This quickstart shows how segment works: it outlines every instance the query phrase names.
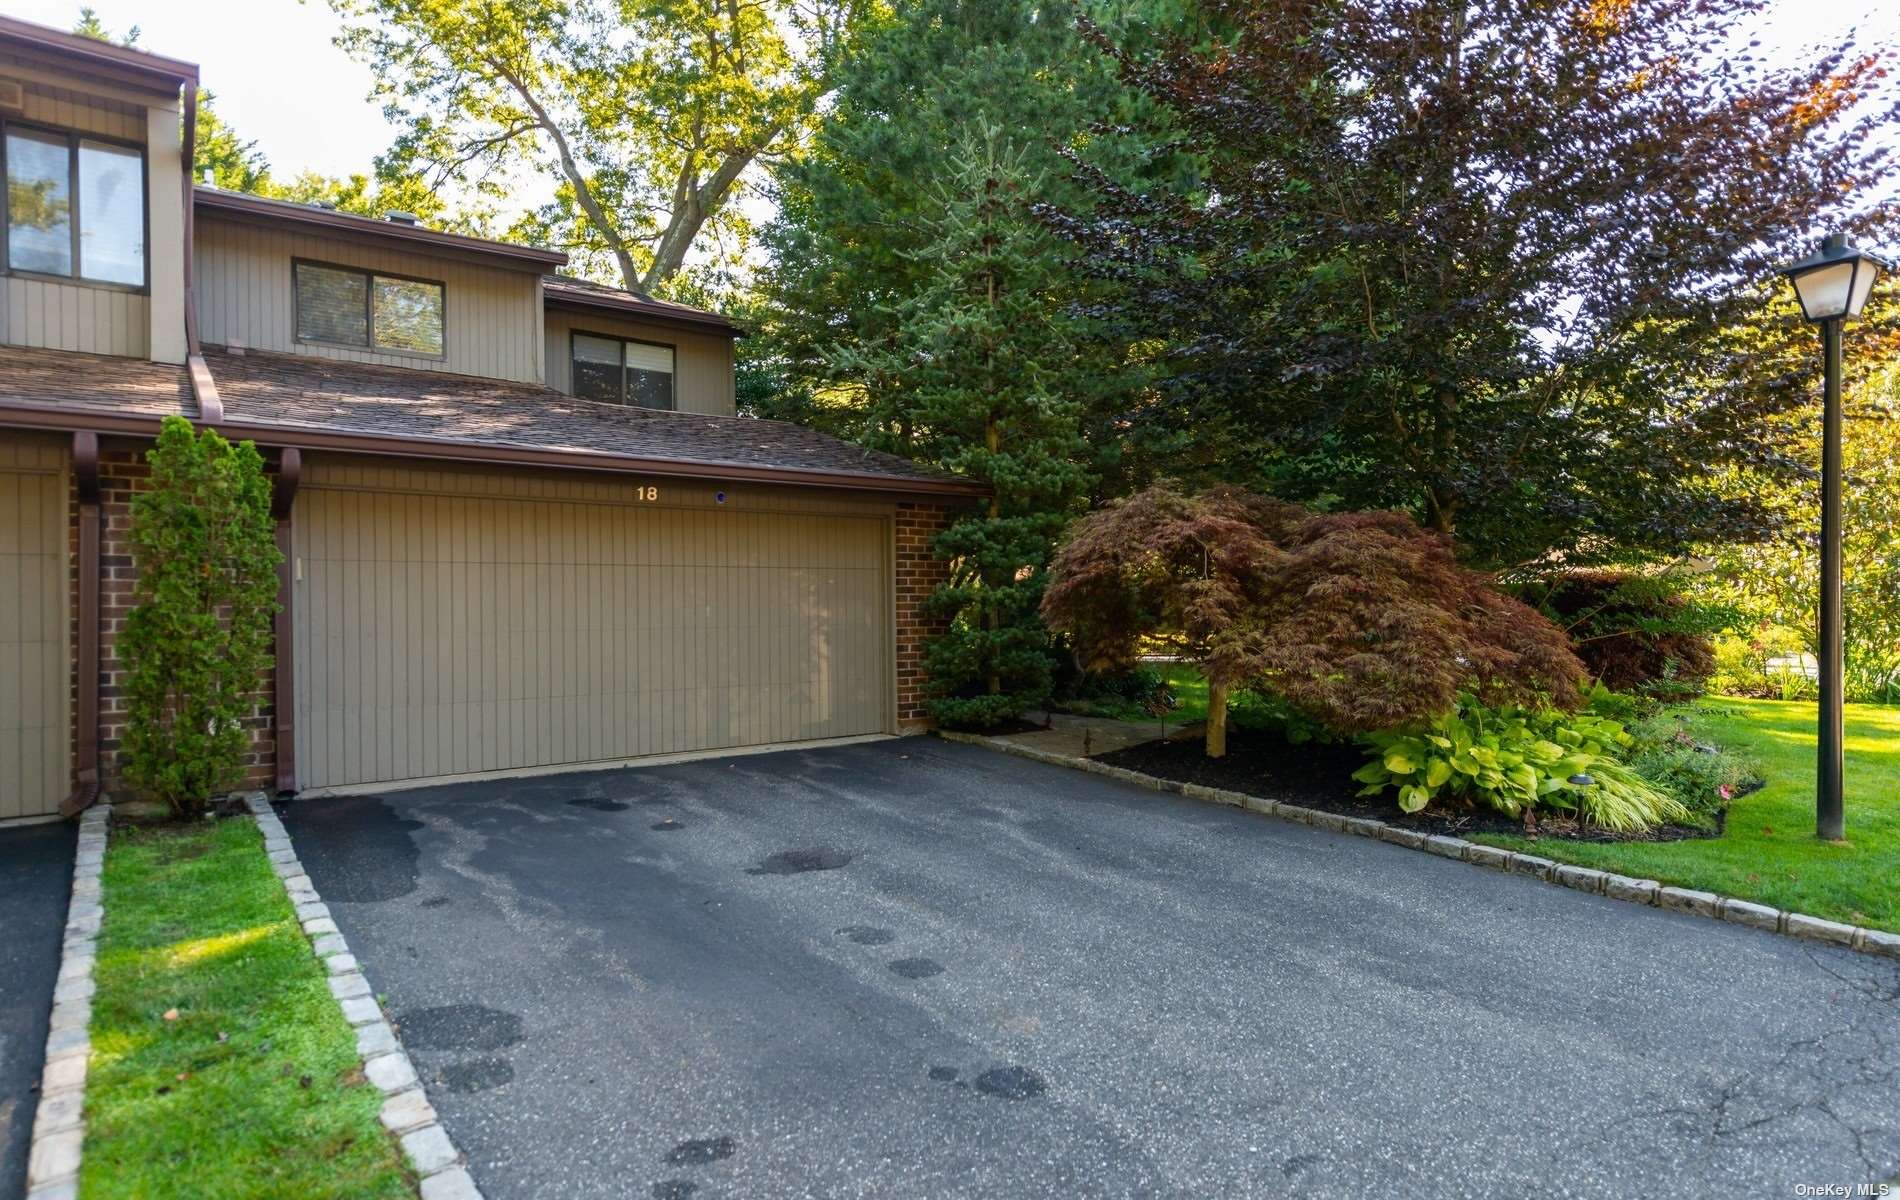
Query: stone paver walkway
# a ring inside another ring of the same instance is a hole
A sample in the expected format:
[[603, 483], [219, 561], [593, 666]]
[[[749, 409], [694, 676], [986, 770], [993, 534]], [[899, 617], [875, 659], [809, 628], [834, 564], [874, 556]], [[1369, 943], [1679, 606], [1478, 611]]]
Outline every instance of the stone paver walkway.
[[1000, 736], [1005, 740], [1066, 757], [1094, 757], [1160, 738], [1199, 737], [1203, 723], [1158, 719], [1135, 721], [1054, 713], [1028, 713], [1023, 720], [1049, 728]]

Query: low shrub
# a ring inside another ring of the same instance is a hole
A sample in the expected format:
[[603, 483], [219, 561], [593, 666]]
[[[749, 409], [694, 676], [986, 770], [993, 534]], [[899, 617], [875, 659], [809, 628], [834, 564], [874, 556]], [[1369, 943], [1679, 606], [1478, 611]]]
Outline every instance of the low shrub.
[[1716, 640], [1714, 652], [1715, 668], [1710, 680], [1711, 690], [1721, 694], [1755, 698], [1788, 700], [1812, 698], [1819, 692], [1817, 683], [1802, 666], [1807, 649], [1807, 640], [1795, 630], [1764, 623], [1742, 634], [1724, 635]]
[[1692, 812], [1700, 825], [1713, 825], [1734, 799], [1761, 786], [1763, 780], [1758, 762], [1748, 756], [1693, 737], [1685, 714], [1672, 712], [1653, 715], [1629, 728], [1633, 739], [1627, 758], [1629, 768], [1652, 785], [1671, 794]]
[[1062, 710], [1104, 716], [1164, 715], [1174, 707], [1174, 697], [1163, 672], [1153, 664], [1139, 663], [1098, 671], [1087, 671], [1073, 666], [1057, 672], [1053, 704]]
[[1365, 796], [1396, 788], [1401, 810], [1415, 813], [1432, 804], [1480, 804], [1520, 819], [1541, 808], [1573, 813], [1584, 823], [1619, 832], [1633, 832], [1690, 818], [1689, 809], [1620, 762], [1617, 755], [1634, 740], [1620, 722], [1586, 712], [1574, 714], [1509, 706], [1487, 707], [1467, 693], [1453, 711], [1413, 729], [1367, 734], [1362, 739], [1373, 759], [1353, 775]]
[[1703, 694], [1715, 666], [1712, 637], [1736, 617], [1731, 609], [1690, 599], [1681, 592], [1679, 576], [1667, 572], [1651, 574], [1610, 570], [1569, 571], [1523, 587], [1524, 595], [1570, 635], [1575, 652], [1596, 680], [1612, 690], [1646, 695], [1665, 702], [1681, 702]]

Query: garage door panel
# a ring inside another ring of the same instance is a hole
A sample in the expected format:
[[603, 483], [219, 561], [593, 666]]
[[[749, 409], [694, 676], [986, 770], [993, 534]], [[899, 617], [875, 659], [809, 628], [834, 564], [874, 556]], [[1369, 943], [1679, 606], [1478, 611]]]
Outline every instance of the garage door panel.
[[70, 782], [70, 654], [68, 622], [67, 494], [64, 447], [48, 440], [0, 440], [0, 820], [55, 812]]
[[304, 731], [299, 782], [312, 787], [563, 764], [882, 731], [886, 723], [886, 524], [881, 518], [365, 492], [317, 487], [299, 499], [298, 696]]

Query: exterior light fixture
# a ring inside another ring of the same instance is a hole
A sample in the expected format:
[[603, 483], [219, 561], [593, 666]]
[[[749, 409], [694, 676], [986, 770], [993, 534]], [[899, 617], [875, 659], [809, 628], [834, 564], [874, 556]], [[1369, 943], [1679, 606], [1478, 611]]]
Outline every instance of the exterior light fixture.
[[1791, 282], [1805, 317], [1821, 327], [1824, 357], [1820, 635], [1820, 706], [1817, 773], [1817, 836], [1830, 841], [1844, 838], [1843, 775], [1843, 636], [1841, 508], [1842, 486], [1842, 327], [1845, 320], [1859, 315], [1884, 262], [1848, 244], [1843, 233], [1828, 234], [1816, 253], [1781, 269]]

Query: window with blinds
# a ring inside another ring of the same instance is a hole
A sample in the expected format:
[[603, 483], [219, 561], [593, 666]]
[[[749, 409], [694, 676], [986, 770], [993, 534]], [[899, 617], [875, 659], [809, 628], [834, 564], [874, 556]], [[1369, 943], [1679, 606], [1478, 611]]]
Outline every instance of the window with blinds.
[[298, 341], [329, 343], [408, 355], [440, 358], [444, 353], [444, 287], [441, 283], [299, 260], [293, 263]]
[[572, 334], [572, 368], [573, 394], [580, 398], [664, 410], [675, 409], [675, 349], [671, 346], [579, 332]]

